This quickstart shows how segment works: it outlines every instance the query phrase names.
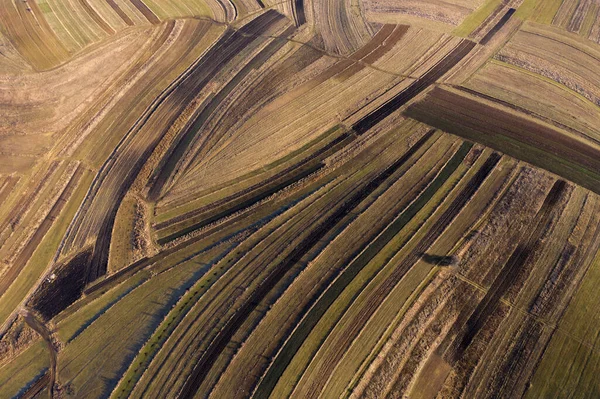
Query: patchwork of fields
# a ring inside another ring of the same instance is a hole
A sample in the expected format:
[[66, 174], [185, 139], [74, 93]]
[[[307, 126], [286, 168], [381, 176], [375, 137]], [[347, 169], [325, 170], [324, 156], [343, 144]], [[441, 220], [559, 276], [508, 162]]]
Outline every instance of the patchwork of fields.
[[596, 398], [600, 396], [600, 145], [600, 4], [595, 0], [181, 0], [0, 0], [0, 398], [513, 398]]

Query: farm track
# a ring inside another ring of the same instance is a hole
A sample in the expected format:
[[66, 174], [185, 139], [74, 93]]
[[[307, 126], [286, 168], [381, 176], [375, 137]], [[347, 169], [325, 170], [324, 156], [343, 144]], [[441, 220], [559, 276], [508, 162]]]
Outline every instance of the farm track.
[[[435, 175], [459, 145], [454, 142], [449, 148], [447, 140], [436, 137], [434, 141], [430, 141], [419, 151], [364, 202], [339, 223], [340, 227], [327, 234], [298, 264], [305, 270], [288, 288], [281, 288], [283, 292], [271, 309], [271, 299], [266, 299], [259, 305], [260, 309], [266, 308], [270, 309], [266, 316], [261, 320], [257, 331], [253, 331], [233, 360], [234, 364], [229, 365], [225, 374], [221, 376], [219, 385], [214, 393], [215, 397], [231, 396], [238, 392], [251, 392], [271, 359], [310, 306], [345, 267], [371, 240], [377, 232], [385, 228], [401, 210]], [[432, 159], [426, 162], [428, 168], [434, 165], [432, 170], [425, 176], [421, 176], [417, 165], [423, 165], [423, 154], [431, 154]], [[250, 331], [247, 323], [234, 339], [235, 342]], [[242, 377], [238, 370], [253, 370], [251, 378]], [[397, 191], [403, 182], [412, 188], [407, 192]], [[378, 207], [388, 210], [388, 214], [380, 216], [376, 211]], [[234, 378], [241, 384], [229, 385], [224, 382]], [[201, 392], [207, 392], [210, 382], [204, 382]], [[276, 334], [267, 333], [269, 326], [275, 326]], [[367, 227], [362, 225], [361, 220], [373, 220]], [[226, 359], [231, 355], [227, 350], [219, 359]], [[264, 335], [268, 334], [268, 339], [256, 340]], [[296, 298], [294, 292], [303, 294]], [[221, 364], [228, 360], [220, 360]], [[282, 287], [288, 287], [288, 282]], [[211, 370], [211, 376], [216, 372]], [[290, 309], [290, 312], [281, 309]]]
[[0, 162], [0, 298], [3, 323], [0, 333], [0, 397], [49, 397], [266, 398], [498, 397], [597, 396], [600, 362], [597, 284], [600, 280], [600, 77], [600, 5], [590, 0], [482, 0], [476, 7], [461, 0], [428, 1], [352, 0], [208, 0], [6, 0], [0, 6]]
[[[360, 387], [352, 397], [361, 397], [372, 398], [384, 396], [388, 392], [408, 392], [412, 389], [427, 389], [433, 397], [441, 389], [448, 370], [441, 356], [443, 349], [436, 349], [442, 338], [451, 339], [456, 335], [455, 326], [461, 326], [465, 323], [456, 319], [461, 308], [472, 306], [474, 294], [487, 292], [480, 284], [467, 278], [469, 286], [464, 286], [453, 277], [463, 281], [462, 261], [471, 267], [485, 269], [485, 259], [494, 255], [481, 254], [482, 260], [465, 258], [464, 252], [477, 247], [477, 241], [486, 235], [485, 231], [480, 231], [476, 236], [472, 236], [462, 249], [458, 249], [458, 265], [439, 273], [402, 318], [400, 325], [393, 333], [373, 363], [377, 367], [369, 370], [359, 385]], [[520, 177], [497, 180], [501, 187], [506, 187], [497, 194], [498, 201], [489, 205], [489, 211], [480, 216], [479, 222], [470, 228], [475, 229], [479, 223], [488, 228], [496, 223], [491, 218], [495, 218], [509, 211], [506, 205], [518, 203], [512, 199], [517, 195], [521, 195], [517, 189], [526, 175], [521, 172], [514, 175]], [[462, 363], [453, 368], [457, 373], [462, 372]], [[503, 175], [501, 164], [495, 170]], [[497, 232], [497, 241], [502, 238], [501, 232]], [[451, 397], [457, 397], [460, 393], [452, 392]], [[488, 195], [479, 189], [479, 196]], [[418, 383], [421, 378], [427, 386]], [[484, 273], [480, 270], [478, 276]], [[430, 359], [432, 364], [426, 363]], [[430, 377], [436, 375], [435, 380]]]
[[[37, 315], [28, 309], [24, 308], [21, 313], [26, 323], [41, 336], [46, 343], [48, 348], [50, 361], [50, 370], [37, 382], [34, 385], [31, 390], [31, 395], [35, 397], [35, 392], [42, 383], [38, 384], [39, 381], [45, 381], [46, 380], [45, 376], [47, 375], [47, 389], [50, 393], [50, 397], [54, 398], [55, 383], [57, 378], [57, 372], [58, 354], [52, 337], [52, 333], [45, 324], [41, 321]], [[27, 392], [24, 396], [27, 396]]]
[[180, 392], [178, 397], [187, 398], [193, 397], [208, 371], [220, 353], [225, 347], [235, 332], [241, 325], [255, 306], [263, 299], [277, 282], [294, 263], [300, 260], [305, 253], [314, 245], [347, 214], [374, 190], [390, 175], [407, 160], [411, 154], [415, 151], [431, 136], [432, 131], [411, 148], [409, 152], [373, 180], [364, 188], [352, 197], [328, 217], [285, 258], [263, 281], [260, 285], [228, 321], [211, 343], [194, 367], [190, 376]]

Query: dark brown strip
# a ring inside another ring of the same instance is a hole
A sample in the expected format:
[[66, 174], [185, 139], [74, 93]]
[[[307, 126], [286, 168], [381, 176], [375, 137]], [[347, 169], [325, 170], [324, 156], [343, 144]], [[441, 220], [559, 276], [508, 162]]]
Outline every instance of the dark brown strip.
[[386, 38], [381, 46], [372, 52], [362, 59], [363, 63], [372, 64], [379, 59], [395, 46], [404, 36], [407, 32], [410, 27], [409, 25], [398, 25], [391, 35]]
[[273, 270], [252, 293], [249, 297], [226, 323], [209, 345], [196, 364], [177, 397], [183, 399], [190, 399], [194, 397], [199, 387], [219, 356], [230, 340], [254, 309], [276, 285], [289, 269], [307, 253], [347, 215], [372, 193], [402, 165], [426, 142], [433, 136], [433, 129], [426, 134], [402, 156], [380, 174], [356, 192], [345, 202], [339, 206], [307, 235]]
[[519, 269], [527, 263], [534, 252], [554, 215], [553, 210], [568, 186], [564, 180], [557, 180], [551, 189], [537, 215], [537, 221], [525, 242], [519, 244], [493, 282], [485, 296], [475, 309], [465, 324], [463, 333], [457, 337], [445, 357], [450, 364], [457, 362], [462, 356], [477, 334], [497, 308], [502, 297], [514, 282], [518, 274]]
[[132, 4], [139, 10], [150, 23], [154, 24], [158, 24], [160, 23], [160, 19], [152, 12], [142, 0], [131, 0]]
[[129, 17], [118, 5], [114, 0], [106, 0], [107, 2], [120, 17], [128, 26], [133, 26], [134, 24], [132, 20]]
[[115, 33], [115, 30], [96, 12], [90, 5], [86, 0], [79, 0], [79, 2], [92, 19], [107, 33], [111, 35]]
[[421, 77], [384, 104], [355, 123], [352, 127], [359, 135], [364, 133], [377, 124], [411, 100], [419, 94], [445, 74], [469, 53], [476, 43], [468, 40], [463, 40], [458, 46]]
[[510, 8], [502, 17], [496, 24], [484, 37], [480, 42], [480, 44], [485, 45], [491, 40], [494, 36], [510, 19], [515, 12], [516, 11], [514, 8]]

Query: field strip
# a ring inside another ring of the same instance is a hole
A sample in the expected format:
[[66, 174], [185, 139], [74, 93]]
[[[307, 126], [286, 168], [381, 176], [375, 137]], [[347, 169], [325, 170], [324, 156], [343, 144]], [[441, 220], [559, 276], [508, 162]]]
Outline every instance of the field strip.
[[[554, 324], [550, 324], [545, 320], [533, 314], [526, 309], [516, 306], [515, 304], [504, 299], [499, 301], [511, 309], [527, 317], [544, 326], [544, 328], [559, 332], [559, 333], [597, 353], [600, 354], [600, 348], [596, 348], [596, 346], [575, 336], [563, 327], [559, 327], [560, 321]], [[453, 273], [455, 277], [468, 284], [479, 291], [485, 294], [488, 292], [488, 289], [459, 273]]]

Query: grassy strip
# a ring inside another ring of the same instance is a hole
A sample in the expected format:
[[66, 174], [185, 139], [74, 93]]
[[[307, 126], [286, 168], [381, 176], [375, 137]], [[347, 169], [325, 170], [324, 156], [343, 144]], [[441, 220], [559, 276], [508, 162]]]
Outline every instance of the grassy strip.
[[[366, 190], [365, 185], [381, 173], [384, 168], [406, 150], [404, 143], [400, 144], [396, 134], [390, 134], [374, 149], [369, 149], [358, 155], [355, 162], [349, 162], [323, 178], [327, 180], [336, 180], [286, 212], [277, 212], [280, 216], [244, 242], [238, 250], [222, 262], [228, 268], [236, 262], [235, 268], [229, 272], [202, 298], [159, 352], [134, 390], [134, 395], [162, 396], [165, 392], [174, 391], [183, 383], [190, 368], [197, 363], [197, 356], [202, 355], [202, 349], [212, 341], [206, 337], [200, 345], [194, 345], [194, 351], [190, 353], [189, 343], [198, 333], [205, 337], [219, 331], [227, 331], [227, 336], [238, 326], [231, 323], [227, 326], [221, 327], [234, 311], [243, 316], [249, 313], [238, 309], [242, 306], [253, 306], [261, 300], [263, 289], [271, 283], [280, 271], [286, 271], [281, 263], [293, 256], [304, 255], [305, 251], [310, 250], [304, 242], [334, 223], [338, 217], [340, 208], [346, 210], [342, 203], [353, 202], [352, 198]], [[183, 355], [187, 358], [189, 363], [181, 372], [178, 365]], [[395, 157], [382, 157], [381, 152], [388, 149]], [[210, 352], [217, 354], [221, 348], [213, 348]], [[213, 355], [201, 363], [212, 362]], [[323, 186], [324, 182], [320, 179], [316, 186]], [[339, 204], [332, 210], [330, 204]], [[319, 219], [327, 217], [330, 223]], [[207, 370], [210, 366], [199, 366]], [[263, 267], [256, 268], [257, 263]], [[171, 367], [177, 370], [171, 372]], [[229, 302], [224, 306], [223, 301]]]
[[[390, 242], [381, 252], [377, 254], [367, 267], [362, 270], [359, 275], [346, 290], [356, 290], [355, 285], [362, 286], [365, 282], [375, 287], [390, 278], [400, 259], [404, 258], [414, 247], [426, 232], [431, 224], [435, 222], [435, 213], [442, 207], [444, 201], [461, 180], [468, 167], [463, 163], [454, 175], [450, 177], [442, 187], [418, 213]], [[315, 345], [320, 346], [323, 342], [309, 337], [304, 343], [282, 375], [270, 397], [276, 398], [288, 396], [297, 381], [309, 366], [310, 362], [318, 348], [310, 348]], [[327, 315], [319, 321], [312, 334], [315, 334], [321, 330], [320, 325], [327, 323]], [[360, 300], [360, 296], [355, 299], [353, 305], [343, 317], [348, 319], [348, 313], [352, 308], [356, 309], [356, 302]], [[340, 297], [336, 300], [341, 302]], [[364, 289], [362, 296], [365, 296]], [[293, 380], [293, 384], [288, 383]]]
[[184, 318], [207, 290], [213, 285], [226, 270], [222, 261], [219, 267], [211, 274], [207, 274], [194, 284], [167, 315], [146, 343], [140, 350], [112, 393], [111, 398], [124, 398], [129, 397], [133, 389], [152, 360]]
[[65, 315], [67, 317], [58, 317], [53, 320], [57, 327], [57, 335], [61, 342], [70, 342], [80, 334], [86, 327], [90, 325], [111, 307], [130, 292], [148, 280], [152, 275], [150, 271], [142, 271], [133, 277], [109, 292], [108, 292], [81, 308], [76, 312]]
[[[527, 398], [547, 397], [560, 392], [567, 397], [569, 392], [581, 392], [581, 397], [597, 397], [600, 392], [600, 387], [597, 383], [598, 366], [600, 365], [600, 352], [598, 351], [600, 322], [600, 314], [596, 311], [600, 303], [600, 292], [597, 288], [600, 281], [600, 251], [594, 257], [589, 268], [583, 277], [580, 287], [573, 296], [532, 378], [525, 396]], [[587, 389], [587, 395], [582, 394]]]
[[137, 201], [135, 197], [126, 195], [119, 206], [113, 228], [109, 254], [108, 269], [108, 273], [113, 273], [130, 264], [133, 260], [132, 238], [136, 215], [135, 214]]
[[305, 340], [325, 313], [342, 292], [359, 273], [407, 224], [424, 206], [457, 168], [472, 147], [472, 143], [464, 143], [457, 152], [434, 180], [412, 204], [393, 222], [356, 258], [350, 264], [338, 279], [332, 284], [311, 309], [286, 343], [265, 375], [254, 394], [258, 398], [267, 398], [273, 390], [283, 372]]
[[[372, 341], [369, 345], [375, 344], [377, 338], [389, 322], [376, 322], [390, 313], [389, 309], [390, 303], [387, 299], [392, 292], [400, 292], [402, 299], [392, 301], [391, 305], [404, 303], [412, 290], [398, 289], [398, 283], [404, 287], [411, 275], [413, 280], [409, 283], [411, 287], [416, 287], [427, 275], [431, 266], [424, 268], [413, 268], [432, 244], [437, 241], [469, 201], [493, 169], [500, 158], [495, 152], [488, 157], [480, 168], [460, 188], [453, 192], [453, 201], [446, 197], [436, 212], [438, 216], [432, 224], [427, 228], [420, 229], [419, 239], [412, 239], [411, 244], [402, 254], [389, 262], [394, 266], [385, 279], [378, 279], [379, 283], [375, 284], [363, 295], [357, 296], [355, 302], [341, 322], [335, 327], [337, 331], [330, 340], [326, 341], [323, 348], [319, 349], [315, 358], [303, 372], [301, 382], [295, 387], [301, 395], [312, 395], [316, 392], [320, 392], [328, 382], [338, 363], [352, 350], [355, 339], [359, 336], [366, 337], [361, 331], [368, 323], [376, 328], [377, 332], [372, 332], [366, 336]], [[364, 357], [368, 356], [368, 349], [362, 345], [360, 349], [365, 349]], [[380, 309], [387, 302], [388, 311]], [[302, 381], [311, 381], [307, 386]], [[379, 310], [374, 314], [375, 308]]]
[[86, 170], [76, 190], [69, 200], [62, 212], [61, 216], [56, 220], [35, 251], [23, 270], [7, 290], [5, 294], [0, 297], [0, 322], [4, 322], [24, 298], [29, 290], [34, 286], [37, 280], [42, 274], [51, 261], [59, 246], [61, 239], [65, 233], [70, 222], [78, 208], [93, 178], [92, 172]]
[[168, 235], [160, 237], [161, 233], [159, 230], [158, 244], [162, 245], [216, 221], [231, 215], [260, 201], [288, 186], [304, 178], [324, 167], [322, 163], [311, 164], [307, 165], [299, 170], [287, 179], [272, 186], [260, 191], [254, 195], [247, 198], [242, 197], [241, 201], [231, 204], [227, 204], [212, 211], [205, 215], [200, 215], [201, 219], [197, 222], [174, 232]]
[[27, 390], [27, 388], [49, 369], [49, 357], [46, 343], [40, 339], [22, 353], [0, 368], [0, 390], [2, 398], [11, 398], [18, 397]]
[[[326, 147], [343, 134], [345, 129], [340, 125], [336, 125], [305, 145], [268, 165], [250, 172], [232, 180], [228, 181], [196, 194], [194, 200], [189, 202], [184, 205], [169, 205], [168, 210], [158, 214], [155, 218], [154, 222], [158, 224], [175, 218], [179, 215], [185, 214], [202, 206], [213, 203], [227, 196], [230, 196], [245, 189], [247, 184], [250, 185], [254, 184], [258, 179], [265, 180], [266, 178], [261, 179], [261, 175], [271, 172], [279, 172], [280, 167], [290, 163], [290, 161], [295, 160], [308, 151], [322, 142], [326, 143], [313, 152], [314, 153]], [[272, 176], [269, 174], [267, 178]]]
[[536, 0], [525, 0], [514, 15], [522, 19], [526, 19], [543, 24], [551, 24], [555, 16], [563, 2], [563, 0], [546, 0], [542, 1]]
[[[160, 390], [175, 390], [173, 386], [176, 378], [184, 384], [179, 397], [189, 397], [193, 396], [227, 343], [245, 321], [252, 311], [266, 296], [292, 266], [308, 253], [351, 212], [367, 197], [392, 175], [426, 142], [433, 136], [434, 132], [430, 131], [406, 151], [403, 145], [392, 146], [393, 156], [382, 156], [382, 151], [390, 147], [388, 145], [375, 151], [368, 151], [365, 155], [367, 164], [374, 164], [372, 168], [365, 165], [361, 167], [354, 162], [351, 166], [351, 178], [344, 179], [327, 193], [318, 193], [320, 198], [313, 198], [315, 202], [302, 204], [295, 208], [297, 217], [275, 232], [268, 232], [269, 238], [256, 245], [257, 237], [247, 243], [253, 252], [243, 258], [236, 267], [236, 273], [229, 274], [228, 278], [219, 283], [220, 289], [211, 291], [211, 297], [202, 299], [202, 308], [197, 310], [200, 314], [194, 321], [194, 326], [185, 329], [177, 344], [177, 350], [170, 350], [165, 354], [173, 358], [180, 358], [184, 352], [193, 360], [184, 373], [178, 371], [180, 377], [171, 375], [168, 381], [164, 381], [164, 367], [160, 370], [153, 370], [152, 384]], [[194, 338], [183, 334], [193, 328], [194, 335], [201, 334], [205, 339], [201, 345], [196, 346], [192, 358], [187, 347], [188, 341]], [[235, 300], [235, 305], [222, 304], [223, 300], [231, 303]], [[187, 375], [187, 370], [193, 365], [192, 373]], [[264, 266], [257, 269], [256, 264]], [[271, 229], [278, 228], [271, 224]], [[331, 204], [337, 205], [331, 209]]]
[[[196, 110], [186, 125], [180, 132], [158, 165], [153, 181], [148, 192], [148, 199], [152, 201], [159, 199], [165, 188], [165, 184], [170, 181], [189, 166], [189, 156], [198, 157], [202, 149], [207, 150], [221, 138], [213, 132], [205, 132], [207, 139], [200, 148], [197, 147], [199, 131], [209, 122], [215, 118], [215, 114], [222, 107], [223, 103], [250, 74], [262, 65], [287, 43], [284, 39], [276, 39], [269, 42], [254, 56], [244, 63], [236, 58], [235, 52], [241, 52], [244, 47], [256, 50], [266, 43], [266, 39], [255, 36], [249, 42], [248, 37], [240, 36], [239, 32], [233, 32], [229, 38], [225, 35], [223, 41], [215, 45], [228, 51], [237, 50], [228, 57], [223, 59], [222, 68], [229, 65], [225, 70], [233, 69], [238, 63], [241, 68], [217, 93], [210, 97], [210, 101]], [[223, 79], [222, 75], [223, 71], [216, 70], [211, 78], [216, 80]], [[277, 22], [277, 18], [272, 18], [266, 28], [272, 28]], [[250, 32], [254, 29], [252, 21], [244, 28]], [[290, 34], [295, 28], [289, 27], [284, 35]], [[212, 58], [210, 53], [206, 54], [207, 59]]]
[[488, 16], [502, 3], [502, 0], [488, 0], [474, 12], [469, 15], [452, 33], [456, 36], [462, 37], [466, 37], [470, 34], [485, 21]]
[[[158, 273], [132, 289], [125, 289], [124, 295], [115, 291], [116, 298], [111, 300], [103, 307], [101, 303], [91, 303], [88, 309], [82, 309], [74, 317], [85, 322], [59, 354], [60, 377], [62, 381], [70, 381], [78, 397], [95, 397], [99, 391], [106, 397], [114, 388], [118, 381], [126, 371], [132, 360], [156, 329], [177, 303], [198, 280], [206, 277], [216, 261], [222, 256], [222, 251], [229, 248], [217, 248], [191, 258], [177, 265], [171, 264], [169, 269], [163, 273]], [[76, 326], [65, 323], [58, 327], [67, 327], [72, 332]], [[86, 314], [93, 315], [92, 319], [78, 316]], [[102, 379], [98, 375], [98, 369], [102, 369]]]

